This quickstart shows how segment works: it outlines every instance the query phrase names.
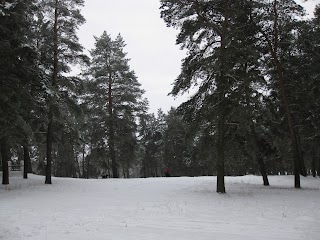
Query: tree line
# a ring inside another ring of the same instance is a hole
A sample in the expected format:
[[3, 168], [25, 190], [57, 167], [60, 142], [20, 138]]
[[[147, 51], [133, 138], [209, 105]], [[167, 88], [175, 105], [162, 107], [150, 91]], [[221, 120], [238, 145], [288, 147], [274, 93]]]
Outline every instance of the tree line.
[[[81, 14], [84, 0], [1, 0], [0, 8], [0, 142], [3, 184], [9, 184], [8, 161], [17, 162], [24, 161], [24, 178], [31, 172], [46, 175], [45, 184], [52, 184], [51, 176], [91, 178], [104, 177], [150, 177], [163, 176], [165, 167], [170, 167], [172, 176], [187, 176], [218, 175], [217, 192], [225, 192], [224, 175], [262, 174], [264, 185], [269, 185], [268, 174], [293, 174], [295, 187], [300, 188], [300, 175], [320, 174], [319, 142], [320, 106], [319, 98], [320, 26], [320, 6], [316, 6], [314, 18], [304, 19], [304, 9], [291, 0], [256, 1], [252, 0], [231, 1], [227, 0], [210, 1], [194, 0], [161, 0], [161, 17], [167, 25], [178, 29], [177, 43], [188, 52], [182, 63], [181, 72], [175, 81], [170, 94], [174, 96], [193, 90], [194, 94], [184, 103], [166, 113], [160, 110], [155, 114], [148, 113], [148, 101], [143, 97], [144, 91], [129, 63], [125, 49], [125, 42], [121, 35], [112, 38], [106, 31], [95, 37], [95, 44], [88, 57], [75, 32], [86, 21]], [[82, 72], [74, 76], [71, 70], [76, 67]]]
[[[276, 171], [286, 171], [289, 163], [295, 177], [294, 184], [296, 188], [300, 188], [300, 175], [306, 175], [308, 169], [315, 177], [317, 161], [319, 171], [319, 98], [317, 92], [319, 88], [319, 4], [315, 10], [315, 18], [306, 20], [302, 17], [306, 14], [304, 9], [293, 0], [256, 1], [252, 0], [235, 1], [225, 0], [217, 1], [181, 0], [161, 0], [161, 16], [168, 26], [178, 28], [177, 44], [187, 50], [187, 57], [183, 59], [181, 73], [175, 81], [171, 94], [176, 95], [195, 87], [197, 91], [192, 98], [178, 109], [188, 121], [194, 123], [198, 129], [204, 129], [212, 138], [212, 154], [216, 154], [217, 192], [225, 193], [224, 174], [229, 170], [226, 166], [228, 159], [255, 158], [264, 180], [264, 185], [268, 185], [266, 162], [273, 156], [278, 166], [272, 166]], [[307, 168], [305, 162], [308, 158], [311, 163]]]

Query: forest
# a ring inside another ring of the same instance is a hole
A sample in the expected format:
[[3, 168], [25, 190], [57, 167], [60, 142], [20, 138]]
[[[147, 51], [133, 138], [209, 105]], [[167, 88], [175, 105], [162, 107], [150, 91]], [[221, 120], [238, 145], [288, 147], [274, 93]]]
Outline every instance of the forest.
[[[165, 175], [165, 170], [169, 167], [171, 176], [217, 176], [217, 192], [225, 193], [224, 176], [261, 175], [265, 186], [269, 185], [268, 175], [293, 175], [293, 187], [300, 188], [300, 176], [320, 176], [320, 3], [315, 7], [313, 18], [306, 18], [304, 9], [293, 0], [160, 0], [160, 16], [168, 27], [179, 30], [175, 43], [187, 52], [181, 63], [181, 72], [173, 81], [173, 87], [170, 93], [173, 97], [192, 91], [190, 98], [178, 107], [165, 113], [160, 108], [156, 114], [150, 113], [148, 100], [144, 98], [144, 92], [125, 52], [126, 41], [120, 34], [114, 38], [106, 31], [94, 37], [95, 43], [88, 55], [79, 41], [77, 30], [86, 21], [80, 10], [85, 5], [85, 0], [0, 0], [0, 163], [2, 171], [2, 184], [9, 184], [9, 166], [24, 165], [24, 178], [28, 178], [28, 173], [44, 175], [46, 184], [52, 184], [51, 176], [79, 178], [120, 178], [159, 177]], [[74, 73], [77, 68], [80, 73]]]

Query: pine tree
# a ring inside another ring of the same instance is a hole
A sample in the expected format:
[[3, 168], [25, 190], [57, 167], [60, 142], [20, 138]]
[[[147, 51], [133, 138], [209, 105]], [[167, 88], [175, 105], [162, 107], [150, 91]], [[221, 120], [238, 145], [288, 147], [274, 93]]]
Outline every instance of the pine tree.
[[[134, 149], [136, 139], [135, 134], [137, 130], [135, 121], [138, 114], [143, 108], [143, 103], [142, 98], [143, 90], [140, 89], [140, 85], [134, 72], [130, 68], [124, 50], [125, 44], [120, 34], [113, 41], [106, 31], [99, 37], [95, 37], [95, 48], [91, 51], [92, 61], [89, 71], [88, 90], [89, 88], [88, 101], [88, 108], [93, 122], [97, 123], [97, 128], [96, 130], [101, 138], [96, 139], [103, 144], [107, 141], [109, 154], [111, 160], [112, 176], [115, 178], [119, 177], [119, 164], [117, 157], [122, 159], [123, 164], [127, 165], [127, 174], [130, 165], [128, 161], [129, 157], [134, 158]], [[131, 146], [128, 153], [131, 156], [125, 156], [123, 147], [124, 145]]]
[[200, 126], [204, 123], [211, 125], [211, 131], [214, 132], [217, 152], [216, 160], [217, 178], [217, 192], [221, 193], [225, 193], [224, 174], [224, 166], [226, 139], [226, 135], [228, 128], [227, 122], [231, 115], [233, 108], [230, 102], [237, 76], [233, 75], [235, 67], [241, 63], [234, 61], [232, 41], [236, 42], [245, 31], [241, 32], [242, 27], [237, 26], [238, 21], [237, 19], [242, 13], [239, 9], [239, 5], [243, 4], [243, 2], [225, 0], [221, 1], [179, 1], [161, 0], [161, 15], [169, 27], [172, 26], [180, 29], [180, 33], [177, 38], [177, 43], [188, 50], [188, 55], [183, 61], [181, 73], [174, 83], [174, 87], [171, 94], [176, 95], [189, 89], [195, 85], [197, 89], [196, 94], [187, 102], [181, 105], [179, 108], [187, 118], [190, 118]]
[[178, 176], [186, 175], [190, 175], [189, 169], [194, 164], [191, 160], [192, 143], [189, 137], [189, 128], [186, 122], [184, 122], [182, 117], [177, 114], [176, 109], [171, 108], [166, 117], [166, 128], [163, 135], [163, 141], [164, 155], [163, 157], [165, 166], [169, 168], [173, 176], [177, 175]]
[[288, 40], [289, 35], [294, 29], [295, 16], [302, 16], [303, 12], [302, 8], [294, 2], [290, 0], [275, 0], [271, 2], [267, 1], [262, 3], [262, 7], [265, 11], [260, 11], [260, 16], [258, 13], [254, 20], [259, 28], [262, 39], [270, 56], [269, 60], [274, 70], [277, 81], [277, 88], [282, 100], [283, 109], [285, 110], [289, 132], [291, 137], [292, 147], [294, 155], [293, 157], [294, 161], [295, 188], [300, 188], [301, 156], [299, 148], [299, 139], [296, 132], [294, 119], [288, 96], [290, 95], [287, 85], [288, 77], [287, 79], [286, 71], [283, 59], [286, 52], [284, 48]]
[[165, 120], [166, 116], [161, 109], [159, 109], [157, 115], [151, 114], [146, 114], [142, 117], [140, 122], [139, 137], [140, 154], [141, 168], [141, 175], [144, 177], [154, 177], [161, 176], [165, 167], [168, 167], [169, 160], [165, 154], [164, 136], [166, 129], [166, 122]]
[[[81, 14], [80, 9], [84, 4], [84, 0], [43, 0], [39, 2], [39, 19], [43, 19], [42, 23], [39, 27], [39, 34], [40, 40], [37, 45], [41, 55], [41, 63], [46, 71], [49, 82], [47, 86], [48, 117], [46, 141], [47, 147], [46, 184], [51, 184], [52, 164], [52, 148], [57, 127], [64, 112], [68, 115], [69, 111], [60, 111], [69, 109], [68, 103], [73, 103], [70, 100], [74, 99], [72, 95], [73, 90], [77, 82], [77, 78], [67, 77], [63, 74], [70, 72], [70, 64], [86, 61], [86, 56], [82, 54], [83, 48], [79, 43], [76, 31], [80, 25], [86, 21]], [[70, 95], [69, 90], [72, 90]]]
[[[4, 172], [7, 172], [7, 162], [9, 159], [10, 145], [17, 142], [22, 144], [26, 138], [25, 136], [30, 134], [30, 128], [31, 124], [30, 115], [30, 107], [35, 102], [32, 93], [33, 86], [37, 85], [38, 81], [38, 68], [36, 64], [37, 57], [30, 43], [30, 28], [33, 18], [33, 1], [2, 1], [0, 5], [0, 96], [0, 140], [3, 147], [2, 155], [4, 154], [2, 158], [4, 168]], [[8, 174], [3, 174], [3, 183], [8, 184], [9, 180]]]
[[290, 91], [290, 101], [292, 104], [291, 108], [295, 118], [296, 127], [295, 128], [297, 132], [300, 153], [302, 162], [301, 165], [301, 174], [305, 176], [307, 164], [303, 164], [305, 160], [312, 159], [312, 169], [315, 170], [315, 159], [314, 150], [319, 144], [318, 139], [320, 134], [318, 127], [320, 121], [319, 114], [319, 104], [320, 104], [318, 96], [319, 88], [319, 69], [317, 65], [320, 60], [319, 55], [320, 51], [319, 44], [320, 29], [316, 17], [312, 19], [298, 22], [297, 27], [297, 31], [292, 42], [291, 46], [286, 48], [286, 57], [284, 63], [286, 69], [290, 69], [290, 71], [286, 71], [286, 75], [290, 82], [287, 87]]

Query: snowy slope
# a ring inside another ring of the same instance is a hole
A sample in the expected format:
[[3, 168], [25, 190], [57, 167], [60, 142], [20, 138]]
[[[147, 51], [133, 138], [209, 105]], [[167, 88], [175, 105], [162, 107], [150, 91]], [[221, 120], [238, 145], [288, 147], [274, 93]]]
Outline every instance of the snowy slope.
[[90, 180], [53, 178], [53, 185], [44, 185], [44, 177], [31, 175], [28, 180], [24, 180], [20, 177], [12, 177], [10, 186], [0, 186], [0, 239], [7, 240], [21, 239], [26, 240], [128, 240], [161, 240], [165, 239], [180, 240], [228, 239], [237, 240], [283, 239], [294, 240], [320, 240], [320, 178], [315, 179], [310, 177], [302, 179], [302, 190], [293, 189], [293, 176], [273, 176], [269, 178], [272, 187], [262, 187], [262, 178], [257, 176], [226, 177], [226, 189], [228, 193], [223, 195], [215, 193], [216, 177], [185, 178], [111, 179]]

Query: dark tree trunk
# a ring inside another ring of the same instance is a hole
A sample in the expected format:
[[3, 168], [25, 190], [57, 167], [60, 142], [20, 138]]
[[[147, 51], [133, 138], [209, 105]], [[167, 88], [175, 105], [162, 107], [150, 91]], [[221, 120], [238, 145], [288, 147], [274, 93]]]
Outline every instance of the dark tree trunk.
[[[47, 139], [47, 156], [46, 175], [45, 184], [52, 184], [51, 178], [52, 170], [52, 156], [53, 134], [53, 96], [49, 96], [49, 109], [48, 118]], [[53, 72], [51, 85], [53, 89], [56, 87], [57, 80], [58, 74], [58, 0], [56, 0], [55, 3], [54, 27], [53, 32], [53, 43], [54, 47], [53, 52], [54, 50], [53, 63]]]
[[220, 116], [218, 124], [218, 132], [217, 151], [217, 190], [215, 190], [219, 193], [225, 193], [225, 188], [224, 175], [225, 177], [224, 168], [224, 162], [225, 154], [224, 150], [225, 146], [225, 129], [224, 116]]
[[130, 176], [129, 169], [129, 160], [127, 160], [126, 169], [127, 178], [131, 178], [130, 177], [129, 174]]
[[23, 176], [26, 180], [28, 177], [28, 173], [32, 173], [31, 159], [30, 158], [29, 151], [27, 145], [23, 145], [24, 157], [24, 169]]
[[297, 138], [294, 128], [294, 123], [287, 95], [287, 92], [285, 84], [285, 79], [284, 70], [278, 56], [277, 52], [279, 48], [278, 43], [279, 36], [278, 25], [278, 1], [274, 0], [273, 6], [274, 14], [274, 23], [273, 21], [274, 29], [274, 35], [270, 38], [261, 28], [260, 30], [266, 41], [268, 45], [272, 58], [272, 63], [276, 70], [279, 83], [279, 88], [287, 118], [288, 126], [292, 143], [293, 154], [294, 170], [295, 179], [294, 182], [295, 188], [301, 188], [300, 181], [300, 160], [299, 149], [298, 145]]
[[110, 164], [111, 166], [110, 162], [110, 158], [107, 159], [108, 165], [108, 169], [107, 170], [109, 178], [110, 178], [111, 174]]
[[[252, 112], [253, 112], [250, 108], [250, 93], [249, 95], [250, 82], [246, 79], [245, 78], [246, 84], [245, 88], [246, 102], [246, 107], [251, 112], [247, 112], [248, 122], [250, 125], [251, 134], [253, 138], [254, 146], [255, 147], [256, 159], [259, 166], [261, 177], [262, 175], [264, 187], [265, 186], [269, 186], [269, 184], [266, 167], [263, 159], [262, 150], [258, 141], [258, 139], [255, 128], [255, 125], [252, 119]], [[248, 69], [247, 64], [245, 64], [244, 67], [244, 74], [246, 74]]]
[[53, 126], [52, 119], [52, 110], [50, 110], [51, 114], [49, 112], [49, 117], [50, 119], [48, 124], [47, 135], [47, 154], [46, 175], [45, 184], [52, 184], [51, 176], [52, 170], [52, 153], [53, 137], [53, 133], [52, 124]]
[[82, 152], [82, 178], [85, 178], [85, 144], [84, 144]]
[[9, 151], [8, 146], [7, 139], [3, 137], [1, 140], [1, 150], [2, 168], [2, 184], [5, 185], [9, 184], [9, 176], [8, 161], [10, 160], [9, 157]]
[[307, 172], [304, 159], [304, 153], [302, 149], [301, 140], [299, 134], [297, 134], [297, 140], [299, 153], [300, 163], [300, 171], [301, 175], [305, 177], [307, 176]]
[[74, 160], [72, 163], [72, 167], [71, 174], [72, 178], [76, 178], [77, 174], [78, 166], [79, 166], [78, 161], [78, 157], [76, 153], [74, 152], [73, 156], [72, 156]]
[[225, 94], [227, 85], [226, 72], [225, 68], [227, 60], [226, 52], [227, 44], [227, 39], [229, 22], [229, 12], [230, 4], [229, 0], [224, 0], [224, 15], [225, 19], [223, 23], [221, 36], [220, 57], [220, 74], [219, 81], [217, 85], [217, 92], [219, 92], [218, 118], [218, 124], [217, 135], [218, 133], [217, 146], [217, 187], [216, 191], [219, 193], [225, 193], [225, 183], [224, 179], [225, 173], [224, 165], [225, 157], [225, 122], [226, 100]]
[[295, 179], [294, 184], [296, 189], [301, 187], [300, 182], [300, 175], [301, 163], [299, 151], [298, 143], [296, 135], [294, 128], [294, 125], [291, 111], [290, 110], [287, 94], [285, 86], [285, 79], [282, 67], [280, 63], [276, 57], [276, 67], [278, 72], [279, 82], [281, 93], [283, 99], [284, 107], [286, 112], [288, 124], [289, 129], [293, 147], [294, 163], [294, 171]]
[[315, 177], [316, 177], [316, 151], [314, 146], [313, 145], [312, 152], [311, 166], [312, 176]]
[[315, 160], [317, 167], [316, 166], [317, 172], [317, 174], [320, 178], [320, 161], [319, 150], [315, 147], [314, 146], [315, 152]]
[[86, 175], [86, 179], [89, 179], [90, 175], [90, 156], [88, 157], [87, 155], [87, 166]]
[[126, 175], [125, 167], [123, 165], [122, 169], [123, 173], [123, 178], [127, 178]]
[[251, 124], [251, 129], [252, 135], [254, 139], [255, 148], [257, 153], [257, 160], [260, 170], [261, 176], [262, 174], [263, 182], [264, 186], [269, 186], [269, 183], [266, 169], [265, 164], [263, 160], [263, 157], [261, 153], [261, 148], [260, 150], [259, 145], [255, 129], [254, 123], [252, 121]]
[[316, 156], [318, 164], [317, 173], [320, 178], [320, 158], [318, 154], [319, 154], [319, 151], [317, 151]]
[[142, 169], [141, 170], [144, 178], [146, 178], [146, 162], [145, 158], [143, 158], [143, 162]]
[[112, 164], [112, 170], [113, 178], [117, 178], [119, 177], [118, 170], [117, 161], [116, 163], [115, 144], [114, 125], [113, 109], [112, 88], [112, 79], [110, 75], [109, 77], [109, 84], [108, 99], [109, 123], [109, 146], [110, 156]]
[[[88, 156], [87, 157], [87, 165], [86, 178], [89, 179], [91, 173], [90, 172], [90, 161], [91, 155], [90, 155]], [[93, 150], [92, 143], [90, 143], [90, 152], [91, 154]]]

